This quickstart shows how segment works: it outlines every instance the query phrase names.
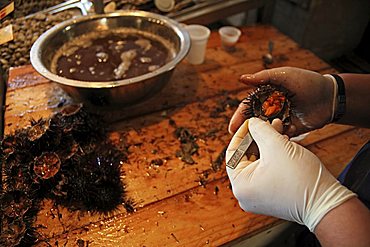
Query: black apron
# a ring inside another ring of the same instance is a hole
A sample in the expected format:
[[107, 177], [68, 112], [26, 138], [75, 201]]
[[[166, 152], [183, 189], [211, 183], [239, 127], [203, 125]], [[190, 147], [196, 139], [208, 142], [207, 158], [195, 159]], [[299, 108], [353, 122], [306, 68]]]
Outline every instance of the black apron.
[[359, 199], [370, 209], [370, 140], [368, 143], [364, 145], [339, 176], [338, 179], [342, 184], [357, 194]]

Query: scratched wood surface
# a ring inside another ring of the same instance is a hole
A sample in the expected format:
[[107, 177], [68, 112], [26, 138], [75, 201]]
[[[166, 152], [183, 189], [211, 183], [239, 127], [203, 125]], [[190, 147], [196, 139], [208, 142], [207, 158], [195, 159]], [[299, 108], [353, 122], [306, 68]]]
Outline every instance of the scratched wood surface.
[[[223, 151], [231, 137], [227, 131], [228, 122], [235, 108], [230, 106], [216, 112], [229, 98], [240, 100], [246, 96], [250, 89], [237, 81], [242, 73], [253, 73], [263, 69], [261, 58], [267, 50], [268, 41], [272, 40], [275, 45], [273, 67], [292, 66], [314, 70], [320, 73], [335, 72], [330, 66], [310, 52], [299, 47], [296, 43], [270, 26], [243, 27], [243, 33], [234, 52], [226, 52], [220, 46], [220, 41], [216, 31], [212, 33], [208, 44], [205, 63], [201, 65], [193, 66], [183, 62], [177, 67], [170, 81], [158, 95], [138, 104], [108, 114], [112, 122], [109, 126], [111, 130], [110, 137], [117, 144], [124, 139], [129, 146], [129, 161], [123, 165], [128, 194], [137, 204], [136, 212], [129, 214], [122, 207], [109, 215], [90, 215], [89, 213], [71, 212], [49, 200], [44, 201], [35, 224], [41, 237], [38, 246], [75, 246], [77, 242], [92, 246], [180, 246], [227, 245], [241, 238], [248, 238], [282, 221], [271, 217], [246, 213], [241, 210], [231, 192], [224, 164], [219, 168], [211, 167], [213, 163]], [[10, 70], [6, 102], [5, 123], [5, 135], [28, 125], [31, 118], [49, 117], [60, 109], [61, 101], [64, 105], [70, 103], [71, 99], [56, 85], [38, 75], [30, 65]], [[309, 134], [301, 143], [316, 154], [334, 175], [338, 175], [344, 166], [366, 141], [370, 134], [370, 130], [338, 125], [330, 125]], [[174, 155], [180, 144], [173, 134], [175, 128], [169, 123], [171, 118], [177, 126], [189, 128], [196, 137], [200, 152], [193, 157], [196, 163], [192, 165], [185, 164]], [[152, 166], [151, 161], [159, 158], [166, 161], [160, 166]], [[199, 181], [206, 182], [202, 186]]]

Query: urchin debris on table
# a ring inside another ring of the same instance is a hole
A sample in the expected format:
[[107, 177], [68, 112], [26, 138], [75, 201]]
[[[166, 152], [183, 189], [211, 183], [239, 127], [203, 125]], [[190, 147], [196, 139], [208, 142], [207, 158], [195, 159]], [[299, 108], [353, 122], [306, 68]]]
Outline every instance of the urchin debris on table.
[[196, 163], [192, 157], [193, 154], [197, 154], [199, 147], [197, 143], [196, 142], [197, 138], [196, 137], [188, 128], [184, 127], [178, 127], [174, 121], [170, 119], [170, 125], [171, 125], [176, 128], [174, 134], [174, 135], [180, 142], [180, 150], [176, 150], [176, 157], [178, 157], [184, 162], [188, 164], [194, 164]]

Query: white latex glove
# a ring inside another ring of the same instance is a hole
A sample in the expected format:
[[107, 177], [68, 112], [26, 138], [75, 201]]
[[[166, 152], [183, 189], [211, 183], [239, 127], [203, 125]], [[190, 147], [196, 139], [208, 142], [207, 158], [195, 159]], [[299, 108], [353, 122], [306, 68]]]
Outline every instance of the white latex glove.
[[[306, 225], [312, 232], [324, 215], [350, 198], [357, 196], [338, 182], [323, 165], [319, 159], [313, 153], [296, 143], [289, 141], [287, 137], [282, 135], [278, 132], [268, 123], [256, 118], [251, 118], [249, 121], [249, 130], [259, 149], [260, 155], [260, 159], [253, 162], [249, 161], [245, 156], [239, 164], [234, 170], [227, 167], [227, 172], [232, 185], [233, 192], [243, 210], [255, 213], [273, 216]], [[229, 160], [232, 154], [248, 131], [248, 121], [245, 121], [233, 137], [226, 153], [226, 161]]]

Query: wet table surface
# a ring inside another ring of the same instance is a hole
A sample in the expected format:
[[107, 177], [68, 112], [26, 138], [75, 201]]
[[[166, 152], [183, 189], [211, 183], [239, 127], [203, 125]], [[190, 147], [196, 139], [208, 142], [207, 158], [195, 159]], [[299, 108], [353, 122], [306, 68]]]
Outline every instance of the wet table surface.
[[[313, 70], [323, 74], [337, 72], [326, 63], [309, 51], [302, 48], [289, 38], [270, 26], [255, 26], [242, 28], [242, 35], [233, 52], [222, 50], [217, 32], [212, 32], [208, 45], [204, 65], [191, 65], [184, 61], [177, 67], [170, 81], [157, 96], [136, 105], [125, 108], [111, 115], [110, 138], [118, 143], [124, 135], [129, 148], [128, 162], [122, 165], [128, 197], [136, 202], [136, 211], [130, 214], [122, 207], [107, 215], [91, 214], [87, 212], [70, 211], [62, 206], [56, 206], [52, 200], [44, 200], [34, 225], [41, 236], [37, 246], [108, 246], [206, 246], [231, 245], [281, 223], [280, 219], [243, 212], [232, 194], [222, 155], [231, 137], [227, 130], [228, 122], [236, 106], [229, 102], [238, 102], [248, 95], [250, 88], [238, 82], [239, 76], [244, 73], [253, 73], [264, 69], [261, 57], [266, 53], [269, 40], [274, 42], [274, 62], [271, 67], [292, 66]], [[57, 85], [43, 78], [35, 72], [31, 66], [12, 68], [9, 75], [5, 114], [5, 134], [13, 133], [17, 128], [28, 126], [30, 119], [46, 118], [59, 111], [60, 101], [68, 98]], [[300, 143], [317, 155], [334, 175], [338, 175], [345, 165], [367, 140], [370, 133], [368, 129], [332, 124], [311, 133]], [[192, 156], [196, 164], [186, 164], [175, 156], [180, 144], [174, 135], [175, 129], [170, 120], [175, 122], [177, 126], [187, 128], [197, 137], [198, 153]], [[152, 160], [161, 159], [165, 161], [161, 166], [152, 166]]]

